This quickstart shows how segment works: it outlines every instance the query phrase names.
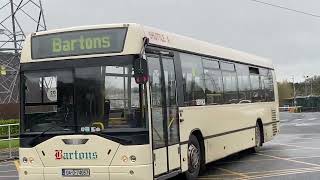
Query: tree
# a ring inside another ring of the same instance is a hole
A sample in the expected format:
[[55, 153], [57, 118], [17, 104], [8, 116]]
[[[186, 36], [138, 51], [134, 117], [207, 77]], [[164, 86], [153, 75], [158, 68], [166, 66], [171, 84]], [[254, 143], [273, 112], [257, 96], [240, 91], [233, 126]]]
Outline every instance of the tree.
[[287, 81], [282, 81], [284, 82], [278, 82], [278, 88], [279, 98], [279, 102], [280, 106], [283, 106], [284, 105], [284, 101], [287, 99], [292, 99], [294, 95], [293, 92], [293, 84]]

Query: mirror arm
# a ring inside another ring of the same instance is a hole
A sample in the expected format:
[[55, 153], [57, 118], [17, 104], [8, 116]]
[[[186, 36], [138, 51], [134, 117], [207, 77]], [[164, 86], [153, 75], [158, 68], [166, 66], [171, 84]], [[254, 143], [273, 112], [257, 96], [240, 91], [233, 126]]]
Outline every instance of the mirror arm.
[[140, 58], [143, 58], [143, 54], [146, 48], [149, 44], [149, 38], [148, 37], [144, 37], [143, 40], [143, 47], [141, 48], [140, 55], [139, 53]]

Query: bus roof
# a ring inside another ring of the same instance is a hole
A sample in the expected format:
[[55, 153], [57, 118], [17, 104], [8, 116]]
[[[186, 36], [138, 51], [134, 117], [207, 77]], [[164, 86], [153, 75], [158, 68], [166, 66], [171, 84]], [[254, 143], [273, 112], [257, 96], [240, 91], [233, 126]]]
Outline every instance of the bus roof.
[[[144, 37], [148, 37], [151, 45], [166, 47], [187, 52], [225, 59], [260, 66], [274, 69], [271, 61], [265, 58], [259, 57], [255, 55], [228, 48], [202, 41], [191, 38], [173, 33], [168, 32], [155, 28], [133, 23], [128, 23], [126, 24], [113, 24], [99, 25], [85, 26], [75, 27], [45, 31], [34, 33], [32, 35], [33, 36], [52, 34], [63, 32], [68, 32], [86, 30], [128, 27], [128, 30], [126, 38], [125, 47], [121, 53], [114, 53], [99, 55], [86, 55], [82, 56], [68, 57], [68, 59], [87, 58], [91, 57], [104, 56], [109, 56], [131, 54], [136, 54], [140, 53]], [[34, 62], [38, 62], [31, 59], [31, 35], [29, 35], [26, 39], [25, 45], [22, 51], [21, 59], [21, 63]], [[40, 61], [55, 60], [59, 60], [66, 59], [66, 57], [61, 57], [57, 58], [52, 58], [40, 60]]]

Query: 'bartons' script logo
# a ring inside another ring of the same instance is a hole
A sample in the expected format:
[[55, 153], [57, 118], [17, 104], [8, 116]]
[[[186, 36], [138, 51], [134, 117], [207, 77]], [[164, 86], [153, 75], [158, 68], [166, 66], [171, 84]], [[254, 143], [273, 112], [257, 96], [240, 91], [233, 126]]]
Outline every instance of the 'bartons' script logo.
[[74, 152], [63, 152], [63, 150], [55, 150], [55, 160], [59, 160], [63, 159], [64, 160], [94, 160], [98, 158], [97, 153], [98, 152], [79, 152], [75, 150]]

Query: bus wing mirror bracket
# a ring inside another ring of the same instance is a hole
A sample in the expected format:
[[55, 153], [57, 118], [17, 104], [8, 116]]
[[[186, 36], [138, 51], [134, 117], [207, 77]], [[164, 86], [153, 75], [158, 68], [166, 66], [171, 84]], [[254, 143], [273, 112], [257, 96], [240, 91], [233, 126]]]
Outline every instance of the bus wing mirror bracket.
[[143, 39], [143, 46], [140, 52], [139, 58], [135, 59], [134, 62], [133, 69], [134, 67], [134, 74], [135, 80], [137, 84], [145, 84], [148, 80], [149, 78], [148, 73], [147, 62], [145, 58], [144, 60], [144, 52], [146, 48], [149, 43], [149, 38], [145, 37]]
[[135, 80], [137, 84], [143, 84], [147, 83], [147, 82], [149, 78], [147, 68], [148, 70], [147, 65], [147, 61], [144, 59], [140, 57], [140, 58], [135, 59], [134, 62], [134, 74]]

